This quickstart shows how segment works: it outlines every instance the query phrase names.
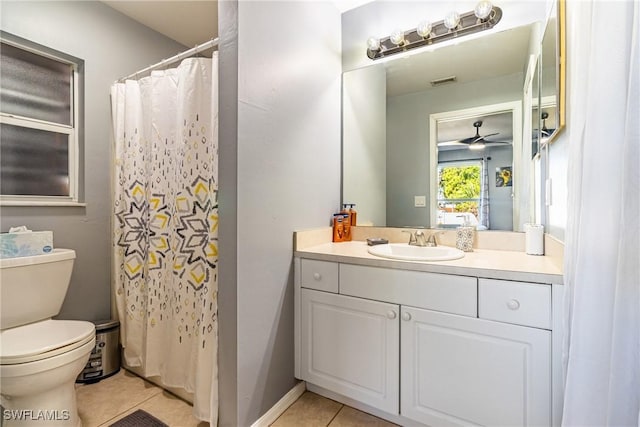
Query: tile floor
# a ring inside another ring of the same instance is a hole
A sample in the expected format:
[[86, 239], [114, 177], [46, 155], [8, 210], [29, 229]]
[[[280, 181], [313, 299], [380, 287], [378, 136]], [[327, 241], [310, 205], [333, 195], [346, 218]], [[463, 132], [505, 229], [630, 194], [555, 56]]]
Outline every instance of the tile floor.
[[276, 427], [356, 427], [360, 426], [375, 427], [391, 427], [397, 425], [337, 402], [307, 391], [282, 414], [271, 426]]
[[[191, 408], [189, 404], [149, 382], [121, 368], [119, 373], [94, 384], [76, 384], [78, 411], [84, 427], [106, 427], [138, 409], [144, 410], [172, 427], [209, 427], [209, 423], [199, 421], [191, 415]], [[306, 392], [287, 409], [271, 426], [276, 427], [355, 427], [359, 426], [384, 427], [391, 427], [396, 425], [311, 392]]]
[[209, 423], [199, 421], [191, 415], [191, 405], [147, 381], [121, 368], [117, 374], [93, 384], [76, 384], [78, 411], [84, 427], [107, 427], [111, 424], [138, 409], [142, 409], [172, 427], [209, 427]]

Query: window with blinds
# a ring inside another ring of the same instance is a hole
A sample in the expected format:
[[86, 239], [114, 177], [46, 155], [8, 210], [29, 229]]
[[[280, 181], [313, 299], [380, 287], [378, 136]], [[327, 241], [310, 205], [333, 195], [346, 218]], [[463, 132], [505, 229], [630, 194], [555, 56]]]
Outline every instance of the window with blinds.
[[78, 202], [79, 114], [79, 73], [82, 61], [44, 47], [27, 42], [20, 42], [3, 32], [0, 49], [0, 199], [3, 205], [65, 204]]

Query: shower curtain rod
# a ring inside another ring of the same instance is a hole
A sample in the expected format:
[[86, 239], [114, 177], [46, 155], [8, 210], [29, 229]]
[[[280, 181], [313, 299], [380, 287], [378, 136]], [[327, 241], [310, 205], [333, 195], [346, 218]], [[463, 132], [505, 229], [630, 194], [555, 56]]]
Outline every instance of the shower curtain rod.
[[187, 58], [207, 49], [218, 46], [218, 38], [215, 38], [194, 47], [190, 49], [167, 59], [163, 59], [163, 60], [155, 64], [134, 73], [126, 77], [121, 78], [116, 82], [123, 82], [126, 80], [134, 78], [140, 75], [179, 61], [183, 59]]

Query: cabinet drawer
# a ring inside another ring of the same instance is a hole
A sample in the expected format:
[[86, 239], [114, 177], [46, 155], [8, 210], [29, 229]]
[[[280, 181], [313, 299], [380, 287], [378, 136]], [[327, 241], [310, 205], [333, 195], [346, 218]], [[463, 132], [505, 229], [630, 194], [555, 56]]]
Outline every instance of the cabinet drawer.
[[338, 293], [338, 263], [323, 261], [301, 259], [301, 287], [330, 292]]
[[474, 317], [477, 317], [477, 281], [476, 277], [470, 277], [411, 271], [340, 264], [340, 294], [348, 295], [392, 303]]
[[551, 285], [546, 285], [488, 279], [479, 279], [478, 300], [479, 317], [486, 319], [551, 330]]

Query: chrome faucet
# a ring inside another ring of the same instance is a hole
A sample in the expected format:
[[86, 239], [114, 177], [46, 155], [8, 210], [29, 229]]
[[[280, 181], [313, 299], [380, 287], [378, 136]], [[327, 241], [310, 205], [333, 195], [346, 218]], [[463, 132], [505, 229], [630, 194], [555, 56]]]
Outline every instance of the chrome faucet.
[[409, 235], [409, 240], [408, 244], [411, 245], [417, 245], [417, 241], [415, 233], [411, 231], [406, 230], [402, 230], [402, 232], [410, 234]]
[[415, 232], [416, 238], [416, 245], [421, 247], [425, 246], [429, 246], [428, 243], [428, 242], [423, 231], [419, 230]]
[[429, 236], [426, 240], [426, 246], [433, 247], [437, 247], [438, 245], [436, 237], [438, 234], [442, 234], [444, 232], [442, 231], [436, 231], [429, 235]]
[[424, 232], [422, 230], [418, 230], [414, 232], [406, 230], [402, 230], [402, 232], [409, 233], [409, 236], [410, 235], [408, 244], [414, 246], [418, 246], [422, 247], [426, 246], [430, 246], [426, 237], [425, 236]]

